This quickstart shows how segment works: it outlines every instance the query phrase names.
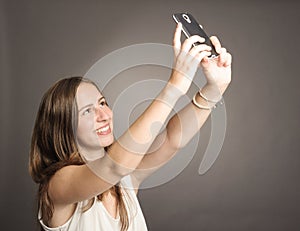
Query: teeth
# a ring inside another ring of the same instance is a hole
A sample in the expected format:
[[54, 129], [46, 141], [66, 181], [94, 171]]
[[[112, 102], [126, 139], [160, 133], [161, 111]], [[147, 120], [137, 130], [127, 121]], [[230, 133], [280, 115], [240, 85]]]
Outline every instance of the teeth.
[[98, 133], [106, 132], [109, 128], [109, 124], [108, 126], [98, 129], [97, 130]]

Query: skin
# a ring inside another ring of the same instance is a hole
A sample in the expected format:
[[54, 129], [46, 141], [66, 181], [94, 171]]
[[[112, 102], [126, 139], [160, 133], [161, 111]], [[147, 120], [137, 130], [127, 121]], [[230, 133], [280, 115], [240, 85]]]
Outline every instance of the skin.
[[[171, 118], [167, 124], [166, 129], [156, 137], [149, 151], [149, 154], [145, 156], [136, 169], [131, 175], [134, 180], [136, 191], [142, 182], [146, 178], [153, 173], [170, 160], [177, 151], [185, 146], [201, 128], [209, 116], [211, 112], [210, 110], [203, 110], [196, 107], [193, 103], [189, 103], [181, 110]], [[193, 36], [182, 45], [180, 41], [181, 31], [181, 25], [178, 23], [174, 37], [173, 44], [176, 61], [175, 59], [177, 69], [174, 71], [173, 75], [180, 75], [183, 69], [187, 73], [189, 69], [191, 75], [195, 75], [196, 69], [192, 69], [189, 65], [195, 68], [201, 66], [207, 82], [201, 90], [201, 92], [212, 100], [217, 101], [227, 88], [231, 81], [231, 67], [232, 59], [231, 54], [227, 52], [225, 48], [222, 48], [220, 42], [215, 35], [210, 38], [216, 50], [219, 54], [218, 58], [212, 59], [206, 58], [211, 54], [204, 51], [200, 52], [205, 46], [198, 46], [189, 50], [191, 44], [199, 39], [199, 36]], [[197, 93], [196, 100], [200, 105], [208, 106], [208, 103], [201, 97]], [[195, 62], [193, 66], [190, 62], [184, 62], [191, 56], [200, 63]], [[205, 41], [200, 38], [201, 42]], [[205, 48], [209, 50], [211, 48]]]
[[[108, 106], [104, 97], [93, 84], [83, 82], [79, 86], [77, 90], [76, 99], [78, 110], [78, 116], [77, 139], [81, 155], [83, 155], [84, 159], [88, 161], [91, 161], [100, 157], [104, 154], [103, 147], [108, 146], [113, 143], [114, 139], [113, 132], [113, 115], [112, 111]], [[109, 127], [107, 131], [101, 133], [98, 129]]]
[[[178, 113], [171, 118], [163, 132], [159, 134], [160, 130], [167, 119], [176, 101], [189, 90], [198, 67], [202, 68], [208, 83], [202, 88], [202, 92], [213, 100], [225, 91], [231, 81], [231, 55], [221, 45], [218, 39], [214, 36], [210, 38], [220, 56], [214, 59], [208, 59], [211, 48], [205, 45], [191, 46], [196, 42], [203, 42], [203, 38], [196, 36], [189, 37], [182, 45], [180, 41], [181, 31], [181, 24], [178, 24], [174, 36], [173, 44], [175, 57], [174, 64], [174, 69], [166, 85], [157, 97], [143, 113], [118, 140], [113, 141], [112, 111], [101, 101], [102, 95], [93, 85], [85, 83], [79, 85], [76, 98], [79, 110], [87, 105], [91, 107], [90, 112], [79, 111], [77, 137], [79, 145], [85, 159], [92, 160], [98, 155], [103, 155], [98, 164], [99, 169], [103, 169], [103, 174], [112, 175], [115, 179], [105, 180], [96, 176], [86, 165], [76, 166], [68, 166], [61, 169], [51, 178], [49, 185], [49, 194], [54, 204], [54, 213], [50, 225], [54, 227], [64, 224], [72, 215], [78, 201], [86, 200], [105, 192], [120, 179], [126, 175], [131, 175], [137, 191], [141, 182], [165, 163], [181, 148], [185, 146], [200, 129], [210, 114], [210, 110], [203, 110], [190, 103]], [[115, 198], [107, 192], [103, 198], [103, 203], [114, 218], [117, 213], [117, 204]], [[111, 126], [108, 134], [97, 134], [96, 129], [107, 125]], [[107, 155], [113, 162], [112, 167], [100, 166]], [[196, 100], [199, 104], [207, 105], [206, 101], [197, 94]], [[110, 145], [106, 155], [100, 152], [103, 147]], [[152, 123], [161, 124], [153, 131]], [[190, 123], [192, 114], [195, 123]]]

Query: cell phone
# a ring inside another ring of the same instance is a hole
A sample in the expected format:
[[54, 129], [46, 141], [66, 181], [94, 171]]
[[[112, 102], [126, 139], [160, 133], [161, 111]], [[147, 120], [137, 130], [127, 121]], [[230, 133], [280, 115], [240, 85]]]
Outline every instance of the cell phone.
[[[200, 25], [192, 15], [188, 13], [177, 13], [173, 14], [173, 19], [174, 19], [176, 23], [182, 23], [182, 30], [186, 37], [188, 38], [194, 35], [198, 35], [204, 38], [205, 38], [205, 42], [201, 44], [205, 44], [211, 47], [212, 47], [211, 54], [209, 57], [209, 58], [213, 58], [218, 56], [218, 54], [215, 49], [215, 48], [211, 42], [210, 39], [203, 29]], [[202, 43], [198, 42], [192, 45], [196, 46]]]

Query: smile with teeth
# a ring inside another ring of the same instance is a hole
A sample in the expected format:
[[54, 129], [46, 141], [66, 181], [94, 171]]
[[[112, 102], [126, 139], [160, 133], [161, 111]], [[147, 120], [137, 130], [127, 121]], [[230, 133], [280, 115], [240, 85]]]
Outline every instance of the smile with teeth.
[[97, 134], [102, 135], [104, 135], [110, 133], [110, 127], [108, 124], [107, 126], [100, 128], [96, 130]]

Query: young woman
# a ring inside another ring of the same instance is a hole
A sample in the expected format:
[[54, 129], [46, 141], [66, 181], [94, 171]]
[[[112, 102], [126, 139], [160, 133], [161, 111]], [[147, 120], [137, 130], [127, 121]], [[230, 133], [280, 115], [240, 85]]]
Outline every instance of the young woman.
[[[220, 44], [219, 40], [215, 37], [210, 38], [220, 56], [208, 60], [211, 48], [205, 45], [192, 46], [196, 42], [203, 42], [204, 38], [193, 36], [181, 44], [180, 40], [181, 32], [181, 24], [177, 25], [173, 42], [175, 58], [174, 68], [168, 82], [156, 98], [143, 113], [118, 140], [114, 140], [113, 131], [113, 114], [104, 97], [94, 83], [80, 77], [65, 78], [54, 84], [43, 96], [37, 115], [32, 137], [29, 166], [30, 173], [34, 181], [39, 185], [38, 198], [38, 217], [42, 230], [103, 230], [140, 231], [147, 230], [147, 226], [136, 196], [140, 183], [148, 176], [169, 160], [179, 149], [186, 145], [199, 130], [208, 117], [214, 105], [225, 91], [231, 81], [231, 56]], [[200, 65], [206, 77], [207, 83], [195, 96], [192, 102], [169, 120], [165, 129], [159, 133], [161, 129], [177, 100], [188, 91], [194, 76]], [[191, 123], [191, 115], [196, 119]]]

